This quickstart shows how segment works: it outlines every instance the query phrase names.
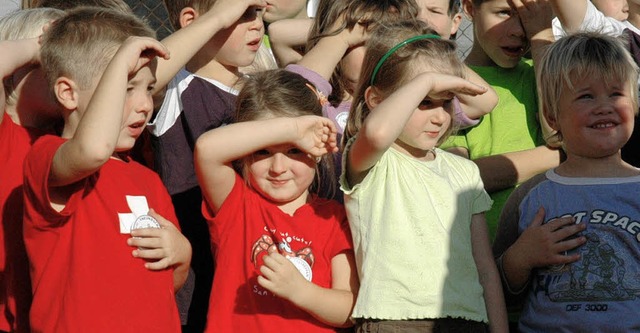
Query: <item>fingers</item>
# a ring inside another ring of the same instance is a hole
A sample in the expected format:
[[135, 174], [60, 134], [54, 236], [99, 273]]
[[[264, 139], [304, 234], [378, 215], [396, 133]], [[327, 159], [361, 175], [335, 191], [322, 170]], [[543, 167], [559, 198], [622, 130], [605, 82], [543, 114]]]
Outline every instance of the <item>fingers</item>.
[[149, 262], [145, 263], [145, 268], [149, 269], [150, 270], [162, 270], [166, 269], [170, 267], [170, 262], [168, 258], [164, 258], [164, 259], [154, 262]]
[[[127, 240], [127, 245], [134, 247], [153, 248], [153, 249], [157, 248], [161, 248], [163, 244], [161, 237], [156, 237], [152, 236], [144, 235], [145, 232], [151, 233], [159, 231], [159, 229], [149, 228], [145, 229], [139, 229], [134, 231], [141, 231], [141, 235], [132, 237]], [[133, 236], [133, 230], [132, 233]]]
[[148, 214], [156, 219], [162, 228], [172, 228], [176, 229], [176, 226], [168, 220], [163, 217], [156, 212], [153, 208], [150, 208]]
[[544, 207], [541, 206], [538, 210], [534, 217], [534, 218], [531, 223], [530, 227], [540, 226], [543, 224], [544, 220], [545, 212]]

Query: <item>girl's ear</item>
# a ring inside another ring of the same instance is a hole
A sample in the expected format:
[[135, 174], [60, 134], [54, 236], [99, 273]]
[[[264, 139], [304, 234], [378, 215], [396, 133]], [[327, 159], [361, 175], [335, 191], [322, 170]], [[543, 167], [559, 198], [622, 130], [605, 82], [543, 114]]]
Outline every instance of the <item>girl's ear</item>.
[[380, 95], [379, 90], [372, 86], [369, 86], [365, 91], [364, 95], [365, 99], [365, 103], [366, 103], [369, 110], [373, 110], [376, 106], [382, 102], [382, 98]]
[[66, 109], [72, 111], [77, 109], [78, 105], [78, 88], [77, 84], [73, 80], [66, 77], [59, 77], [54, 84], [54, 94], [57, 101]]
[[460, 13], [456, 13], [452, 18], [452, 22], [450, 34], [451, 36], [455, 36], [459, 28], [462, 21], [462, 14]]
[[472, 21], [474, 16], [474, 9], [473, 0], [462, 0], [462, 8], [465, 15], [467, 19]]
[[187, 26], [193, 22], [199, 15], [198, 11], [191, 7], [186, 7], [181, 10], [180, 15], [179, 21], [180, 23], [180, 27], [183, 28]]

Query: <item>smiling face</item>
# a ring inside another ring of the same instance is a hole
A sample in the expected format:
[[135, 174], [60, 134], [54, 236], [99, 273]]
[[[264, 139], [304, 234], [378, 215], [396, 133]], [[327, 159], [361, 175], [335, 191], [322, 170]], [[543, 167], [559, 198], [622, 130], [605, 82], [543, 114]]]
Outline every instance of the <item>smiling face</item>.
[[287, 144], [269, 147], [256, 152], [245, 159], [245, 168], [251, 186], [264, 197], [281, 207], [285, 206], [296, 209], [306, 203], [310, 188], [315, 176], [315, 160], [306, 153], [291, 145]]
[[574, 80], [573, 90], [565, 86], [564, 91], [559, 100], [557, 120], [546, 116], [551, 126], [562, 134], [563, 143], [568, 156], [573, 155], [591, 158], [599, 158], [616, 154], [629, 139], [633, 130], [634, 120], [634, 103], [629, 93], [630, 89], [621, 79], [612, 82], [604, 80], [600, 77], [581, 77]]
[[268, 0], [266, 9], [264, 15], [264, 21], [270, 23], [280, 20], [284, 19], [299, 18], [307, 18], [307, 13], [306, 8], [307, 0]]
[[476, 66], [498, 66], [504, 68], [512, 68], [516, 66], [526, 51], [529, 45], [523, 28], [515, 10], [511, 8], [507, 0], [490, 0], [484, 1], [480, 4], [474, 4], [474, 0], [464, 0], [463, 7], [466, 14], [473, 20], [474, 34], [474, 42], [469, 55], [465, 60], [468, 64]]

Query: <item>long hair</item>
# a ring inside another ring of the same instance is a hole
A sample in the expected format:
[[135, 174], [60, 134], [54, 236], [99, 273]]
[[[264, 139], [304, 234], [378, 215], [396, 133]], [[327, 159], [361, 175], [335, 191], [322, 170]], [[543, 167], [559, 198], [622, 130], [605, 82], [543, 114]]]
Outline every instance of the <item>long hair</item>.
[[[419, 9], [414, 0], [321, 0], [319, 4], [317, 14], [309, 33], [306, 51], [314, 47], [320, 39], [329, 36], [334, 36], [346, 29], [350, 30], [354, 28], [356, 24], [362, 24], [368, 29], [372, 29], [376, 26], [387, 24], [391, 22], [416, 18], [419, 14]], [[330, 80], [333, 89], [331, 95], [327, 97], [332, 105], [337, 106], [342, 100], [346, 91], [347, 81], [340, 64], [336, 68]], [[342, 22], [341, 26], [334, 26], [336, 22]]]
[[[407, 44], [395, 51], [383, 62], [377, 73], [374, 85], [384, 99], [410, 80], [416, 75], [415, 68], [425, 64], [439, 72], [464, 77], [464, 66], [457, 54], [455, 43], [449, 40], [437, 38], [429, 38], [415, 41]], [[436, 34], [425, 22], [414, 20], [395, 23], [390, 25], [381, 25], [373, 31], [368, 43], [359, 83], [349, 115], [342, 142], [343, 148], [349, 140], [357, 134], [364, 121], [371, 111], [365, 101], [365, 91], [369, 86], [374, 69], [380, 60], [390, 49], [409, 38], [419, 35]], [[444, 140], [451, 131], [451, 126], [441, 140]]]
[[[243, 86], [236, 101], [236, 111], [235, 122], [241, 122], [276, 117], [294, 117], [306, 115], [322, 116], [322, 106], [314, 86], [306, 79], [298, 74], [282, 69], [274, 69], [253, 74], [243, 78]], [[310, 188], [310, 192], [326, 198], [332, 197], [335, 191], [335, 174], [333, 158], [333, 154], [326, 154], [321, 159], [316, 168], [316, 177]], [[246, 174], [245, 160], [241, 159], [234, 164], [235, 169], [241, 172], [245, 181], [249, 180]]]

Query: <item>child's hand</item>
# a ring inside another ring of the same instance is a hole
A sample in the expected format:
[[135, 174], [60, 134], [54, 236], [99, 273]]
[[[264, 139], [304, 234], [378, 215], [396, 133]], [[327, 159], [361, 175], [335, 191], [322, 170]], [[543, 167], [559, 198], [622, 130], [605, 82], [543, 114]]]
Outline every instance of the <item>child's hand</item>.
[[416, 79], [423, 76], [428, 82], [426, 87], [430, 87], [429, 91], [427, 95], [428, 96], [433, 99], [442, 99], [440, 100], [451, 99], [456, 94], [461, 94], [473, 96], [484, 94], [488, 88], [476, 84], [460, 77], [446, 74], [431, 72], [426, 72], [419, 75]]
[[537, 34], [543, 30], [551, 28], [551, 22], [553, 18], [553, 12], [552, 7], [549, 2], [549, 0], [507, 0], [510, 6], [517, 11], [518, 15], [527, 37], [530, 40]]
[[335, 152], [338, 150], [337, 143], [337, 130], [335, 124], [329, 119], [325, 117], [315, 116], [308, 115], [294, 118], [295, 123], [297, 130], [297, 135], [298, 139], [293, 143], [300, 149], [314, 157], [319, 157], [325, 154]]
[[127, 240], [127, 245], [138, 248], [132, 252], [134, 257], [147, 260], [145, 267], [150, 270], [162, 270], [180, 264], [189, 263], [191, 259], [191, 245], [185, 236], [170, 222], [158, 214], [151, 208], [148, 214], [154, 218], [160, 223], [161, 229], [153, 228], [131, 230], [131, 238]]
[[559, 265], [571, 263], [580, 259], [580, 254], [574, 254], [570, 255], [564, 254], [568, 251], [583, 245], [587, 240], [582, 236], [569, 239], [585, 229], [585, 224], [575, 224], [575, 220], [571, 217], [566, 217], [555, 219], [543, 224], [544, 218], [544, 209], [540, 207], [530, 226], [525, 230], [512, 247], [513, 255], [518, 255], [523, 264], [530, 269], [555, 265]]
[[[357, 46], [362, 45], [368, 40], [370, 35], [366, 26], [362, 24], [358, 23], [352, 28], [344, 28], [338, 35], [344, 42], [349, 48]], [[331, 27], [331, 31], [336, 31], [342, 27], [343, 23], [343, 18], [339, 18]]]
[[140, 37], [134, 36], [126, 39], [124, 43], [120, 47], [114, 57], [112, 62], [120, 61], [127, 66], [127, 74], [135, 73], [140, 69], [150, 63], [157, 56], [161, 57], [165, 59], [169, 59], [169, 52], [163, 44], [155, 39], [148, 37]]
[[261, 276], [257, 276], [259, 285], [281, 298], [291, 300], [297, 295], [299, 296], [309, 283], [293, 264], [293, 263], [277, 251], [263, 257], [264, 265], [260, 267]]
[[222, 13], [216, 16], [222, 25], [223, 29], [231, 27], [242, 18], [245, 13], [252, 7], [256, 7], [256, 9], [264, 9], [267, 5], [266, 0], [218, 0], [209, 11], [213, 13]]

